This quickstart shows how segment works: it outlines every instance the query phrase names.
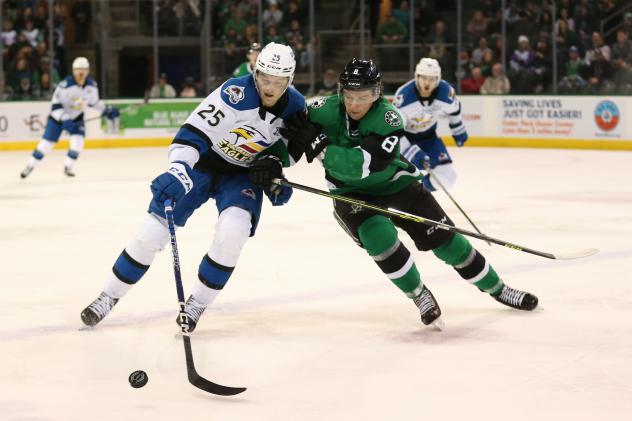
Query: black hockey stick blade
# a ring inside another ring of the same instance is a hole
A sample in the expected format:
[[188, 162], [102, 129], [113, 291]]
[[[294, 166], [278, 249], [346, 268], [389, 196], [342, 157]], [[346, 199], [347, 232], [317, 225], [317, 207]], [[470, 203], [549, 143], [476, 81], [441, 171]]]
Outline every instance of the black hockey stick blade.
[[193, 359], [191, 341], [190, 336], [186, 335], [182, 335], [185, 350], [186, 360], [188, 379], [191, 384], [200, 389], [212, 394], [223, 396], [231, 396], [239, 394], [247, 390], [245, 387], [230, 387], [214, 383], [200, 376], [196, 371]]

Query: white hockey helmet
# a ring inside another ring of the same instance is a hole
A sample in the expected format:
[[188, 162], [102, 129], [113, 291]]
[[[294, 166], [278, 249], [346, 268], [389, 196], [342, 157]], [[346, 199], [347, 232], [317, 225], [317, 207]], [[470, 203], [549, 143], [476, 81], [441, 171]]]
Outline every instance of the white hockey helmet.
[[441, 79], [441, 67], [436, 59], [428, 58], [422, 58], [416, 66], [415, 73], [415, 79], [418, 87], [421, 89], [419, 82], [419, 78], [422, 77], [434, 78], [435, 82], [431, 89], [435, 89], [438, 85]]
[[78, 57], [73, 60], [72, 67], [72, 69], [90, 69], [90, 65], [88, 59], [85, 57]]
[[255, 70], [272, 76], [289, 77], [288, 87], [292, 82], [296, 65], [295, 55], [291, 47], [277, 43], [271, 42], [264, 47], [259, 54], [256, 61]]

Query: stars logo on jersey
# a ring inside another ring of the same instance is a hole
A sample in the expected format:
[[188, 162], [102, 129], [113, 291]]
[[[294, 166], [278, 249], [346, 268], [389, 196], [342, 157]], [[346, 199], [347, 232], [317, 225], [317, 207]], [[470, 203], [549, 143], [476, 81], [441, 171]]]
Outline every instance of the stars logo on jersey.
[[326, 97], [321, 97], [317, 99], [309, 106], [312, 108], [313, 108], [317, 109], [322, 107], [326, 103], [327, 99]]
[[397, 127], [401, 125], [401, 120], [397, 113], [391, 110], [390, 110], [385, 113], [384, 118], [386, 123], [392, 127]]
[[243, 100], [245, 96], [244, 91], [244, 87], [239, 86], [235, 85], [231, 85], [226, 88], [225, 88], [223, 92], [227, 94], [229, 98], [229, 100], [232, 104], [236, 104]]

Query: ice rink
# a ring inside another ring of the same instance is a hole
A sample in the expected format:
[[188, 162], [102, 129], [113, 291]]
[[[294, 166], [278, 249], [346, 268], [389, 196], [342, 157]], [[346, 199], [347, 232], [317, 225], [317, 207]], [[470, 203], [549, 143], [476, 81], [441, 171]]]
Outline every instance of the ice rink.
[[[537, 294], [541, 308], [530, 314], [506, 308], [464, 281], [431, 253], [414, 252], [419, 270], [442, 307], [446, 328], [442, 333], [421, 324], [416, 306], [391, 284], [367, 255], [334, 222], [329, 199], [296, 190], [288, 206], [272, 208], [266, 200], [257, 235], [247, 244], [229, 284], [201, 320], [192, 338], [196, 365], [200, 374], [220, 384], [249, 387], [245, 393], [231, 399], [208, 395], [191, 386], [186, 379], [184, 354], [175, 319], [178, 307], [169, 249], [158, 256], [148, 273], [95, 329], [81, 330], [80, 311], [100, 293], [109, 269], [145, 215], [151, 179], [167, 168], [166, 148], [85, 150], [76, 166], [77, 178], [66, 178], [62, 172], [64, 151], [51, 152], [26, 181], [18, 178], [30, 152], [0, 152], [1, 260], [0, 270], [0, 420], [261, 420], [290, 421], [335, 420], [628, 420], [632, 411], [632, 154], [628, 152], [483, 148], [451, 148], [459, 178], [452, 193], [485, 234], [547, 252], [562, 252], [597, 247], [599, 255], [579, 260], [555, 261], [472, 240], [508, 284]], [[177, 233], [186, 293], [196, 280], [198, 264], [211, 242], [217, 212], [211, 200]], [[290, 180], [324, 189], [321, 166], [301, 163], [285, 173]], [[459, 227], [471, 229], [445, 195], [435, 194]], [[131, 388], [127, 376], [140, 368], [148, 373], [149, 383], [141, 389]]]

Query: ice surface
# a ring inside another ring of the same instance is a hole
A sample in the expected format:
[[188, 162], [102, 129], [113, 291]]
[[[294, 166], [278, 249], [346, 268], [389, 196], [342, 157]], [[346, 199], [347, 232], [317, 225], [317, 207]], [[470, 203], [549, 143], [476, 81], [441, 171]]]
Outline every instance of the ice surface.
[[[177, 303], [169, 250], [159, 254], [148, 273], [95, 329], [80, 331], [79, 312], [100, 293], [110, 267], [143, 218], [150, 195], [148, 182], [167, 167], [165, 148], [85, 150], [76, 167], [76, 179], [63, 176], [63, 151], [53, 151], [25, 181], [18, 176], [29, 155], [27, 151], [0, 153], [0, 283], [0, 419], [5, 420], [197, 420], [604, 420], [628, 420], [632, 405], [632, 154], [626, 152], [473, 148], [451, 149], [460, 176], [452, 193], [485, 234], [554, 254], [595, 247], [601, 252], [584, 260], [554, 261], [473, 240], [509, 285], [538, 294], [542, 309], [528, 314], [504, 307], [465, 282], [430, 253], [414, 252], [420, 272], [442, 307], [447, 329], [442, 332], [421, 325], [416, 307], [383, 276], [375, 264], [342, 231], [332, 217], [331, 202], [325, 198], [296, 190], [288, 206], [273, 208], [266, 202], [257, 235], [247, 244], [229, 284], [202, 319], [192, 339], [197, 370], [212, 381], [232, 386], [248, 386], [248, 391], [238, 397], [222, 398], [204, 394], [187, 383], [182, 342], [175, 338]], [[178, 234], [186, 291], [195, 282], [199, 261], [210, 245], [217, 212], [212, 201], [199, 210]], [[302, 164], [287, 171], [289, 180], [323, 189], [322, 168]], [[142, 390], [129, 387], [127, 375], [140, 368], [148, 373], [149, 382]], [[472, 229], [444, 195], [435, 194], [458, 226]]]

